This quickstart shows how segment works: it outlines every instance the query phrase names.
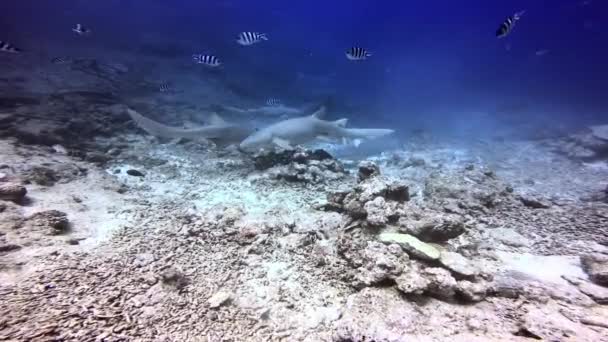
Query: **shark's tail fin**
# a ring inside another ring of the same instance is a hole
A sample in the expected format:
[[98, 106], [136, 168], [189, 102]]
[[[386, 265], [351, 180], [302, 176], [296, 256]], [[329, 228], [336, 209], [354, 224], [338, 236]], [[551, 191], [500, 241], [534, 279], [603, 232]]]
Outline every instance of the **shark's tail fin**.
[[145, 117], [132, 109], [127, 109], [127, 113], [135, 122], [137, 126], [153, 136], [167, 138], [185, 138], [190, 139], [213, 138], [221, 136], [219, 130], [214, 130], [206, 126], [190, 129], [183, 129], [181, 128], [168, 126]]
[[344, 129], [349, 137], [353, 138], [372, 139], [382, 137], [394, 133], [394, 130], [390, 129]]

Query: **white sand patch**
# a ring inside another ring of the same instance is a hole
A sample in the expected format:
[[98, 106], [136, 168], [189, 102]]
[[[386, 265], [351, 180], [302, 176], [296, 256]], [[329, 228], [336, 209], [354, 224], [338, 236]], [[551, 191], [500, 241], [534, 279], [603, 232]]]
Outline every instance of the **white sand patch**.
[[526, 274], [533, 278], [545, 283], [569, 285], [561, 276], [567, 276], [586, 279], [587, 277], [581, 267], [580, 258], [576, 256], [563, 256], [559, 255], [551, 256], [542, 256], [525, 253], [520, 254], [498, 251], [496, 252], [503, 264], [501, 269], [514, 271]]
[[[113, 232], [128, 222], [130, 216], [129, 211], [129, 206], [122, 195], [112, 190], [104, 190], [103, 186], [104, 182], [100, 173], [92, 172], [87, 177], [63, 184], [59, 183], [50, 188], [40, 187], [31, 187], [27, 195], [32, 201], [31, 205], [23, 207], [24, 215], [30, 215], [36, 212], [47, 210], [58, 210], [66, 213], [71, 224], [73, 234], [80, 238], [87, 238], [80, 243], [92, 247], [109, 238]], [[82, 200], [79, 204], [75, 199]]]

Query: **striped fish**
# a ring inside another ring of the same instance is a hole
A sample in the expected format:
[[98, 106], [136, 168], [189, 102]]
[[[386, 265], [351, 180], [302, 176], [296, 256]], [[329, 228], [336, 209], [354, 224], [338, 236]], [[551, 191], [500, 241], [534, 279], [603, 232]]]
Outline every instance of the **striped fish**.
[[346, 57], [350, 60], [358, 61], [361, 60], [365, 60], [372, 55], [371, 53], [367, 51], [363, 48], [357, 47], [353, 47], [346, 51]]
[[76, 26], [71, 30], [79, 35], [86, 35], [90, 33], [92, 31], [80, 24], [76, 24]]
[[222, 63], [220, 61], [218, 57], [211, 55], [196, 54], [192, 56], [195, 63], [199, 64], [203, 64], [210, 67], [217, 67], [221, 66]]
[[267, 35], [265, 33], [251, 32], [241, 32], [238, 37], [237, 43], [244, 46], [249, 46], [260, 42], [263, 40], [267, 41], [268, 39]]
[[13, 53], [19, 53], [23, 51], [9, 43], [4, 41], [0, 41], [0, 52]]
[[517, 21], [521, 19], [521, 17], [525, 12], [525, 10], [524, 10], [506, 18], [504, 22], [500, 25], [496, 32], [496, 36], [497, 38], [501, 38], [505, 37], [512, 31], [514, 26]]
[[266, 105], [269, 106], [280, 106], [282, 104], [281, 101], [281, 100], [274, 98], [269, 98], [268, 100], [267, 98]]
[[162, 93], [168, 93], [173, 92], [173, 90], [172, 86], [168, 83], [164, 82], [166, 83], [161, 83], [159, 86], [159, 91]]

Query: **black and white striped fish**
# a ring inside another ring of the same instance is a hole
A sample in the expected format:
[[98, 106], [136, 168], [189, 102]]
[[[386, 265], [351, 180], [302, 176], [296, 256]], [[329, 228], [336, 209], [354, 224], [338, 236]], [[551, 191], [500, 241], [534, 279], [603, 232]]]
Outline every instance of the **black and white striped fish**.
[[496, 37], [498, 38], [502, 38], [507, 36], [513, 29], [516, 22], [521, 19], [522, 16], [525, 12], [525, 10], [514, 14], [514, 15], [507, 17], [504, 22], [500, 25], [496, 32]]
[[91, 33], [91, 29], [87, 28], [80, 24], [76, 24], [76, 26], [71, 30], [79, 35], [86, 35], [90, 33]]
[[350, 60], [358, 61], [359, 60], [364, 60], [371, 56], [372, 56], [372, 54], [364, 49], [365, 48], [356, 47], [352, 47], [346, 51], [346, 57]]
[[282, 103], [280, 99], [273, 98], [269, 98], [268, 100], [267, 98], [266, 105], [269, 106], [280, 106]]
[[170, 93], [174, 91], [173, 87], [169, 83], [165, 82], [159, 85], [159, 91], [162, 93]]
[[16, 47], [9, 43], [4, 41], [0, 41], [0, 52], [13, 53], [20, 53], [22, 50]]
[[72, 62], [72, 59], [69, 57], [56, 57], [51, 60], [51, 63], [56, 64], [67, 64]]
[[244, 46], [249, 46], [260, 42], [263, 40], [267, 41], [268, 39], [267, 35], [265, 33], [251, 32], [241, 32], [238, 37], [237, 43]]
[[210, 67], [217, 67], [221, 66], [222, 63], [220, 61], [218, 57], [211, 55], [196, 54], [192, 56], [195, 63], [199, 64], [203, 64]]

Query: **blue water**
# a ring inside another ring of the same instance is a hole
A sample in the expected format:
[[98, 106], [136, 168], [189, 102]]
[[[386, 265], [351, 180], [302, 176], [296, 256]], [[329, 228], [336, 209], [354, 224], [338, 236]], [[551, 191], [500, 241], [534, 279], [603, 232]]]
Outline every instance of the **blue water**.
[[[599, 0], [509, 1], [343, 1], [159, 1], [63, 1], [5, 0], [0, 5], [0, 31], [3, 37], [31, 52], [52, 49], [54, 44], [72, 45], [83, 55], [87, 53], [109, 58], [116, 52], [157, 56], [162, 63], [182, 63], [198, 52], [215, 54], [225, 62], [220, 77], [248, 89], [251, 100], [261, 101], [271, 96], [306, 104], [332, 97], [336, 116], [348, 116], [359, 125], [396, 127], [403, 132], [419, 128], [454, 134], [472, 124], [480, 134], [500, 126], [528, 132], [555, 127], [576, 129], [588, 124], [608, 122], [608, 48], [608, 3]], [[241, 47], [234, 42], [240, 31], [266, 32], [271, 40], [251, 47]], [[527, 11], [508, 37], [498, 40], [494, 33], [505, 18], [521, 10]], [[353, 62], [346, 59], [344, 53], [350, 46], [362, 46], [375, 54], [366, 62]], [[77, 22], [93, 28], [94, 35], [84, 42], [71, 35], [70, 29]], [[540, 50], [548, 51], [539, 57]]]

